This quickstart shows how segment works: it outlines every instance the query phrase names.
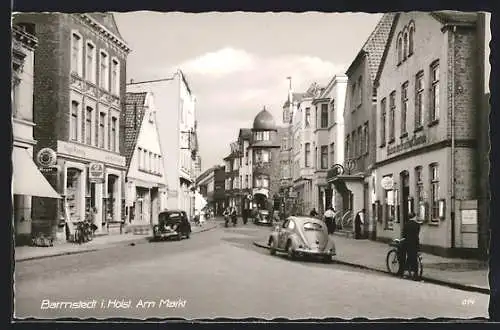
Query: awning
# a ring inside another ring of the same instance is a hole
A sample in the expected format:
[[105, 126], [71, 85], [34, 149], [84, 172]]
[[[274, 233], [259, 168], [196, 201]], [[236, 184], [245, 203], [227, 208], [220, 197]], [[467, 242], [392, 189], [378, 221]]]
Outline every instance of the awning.
[[14, 146], [12, 155], [13, 169], [13, 178], [12, 182], [13, 188], [13, 193], [19, 195], [24, 195], [42, 197], [55, 198], [60, 199], [61, 197], [52, 187], [43, 175], [38, 169], [27, 150]]

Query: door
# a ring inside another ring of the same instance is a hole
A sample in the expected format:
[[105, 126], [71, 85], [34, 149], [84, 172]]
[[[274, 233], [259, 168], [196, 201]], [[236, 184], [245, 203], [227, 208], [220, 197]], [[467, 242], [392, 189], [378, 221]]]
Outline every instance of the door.
[[409, 187], [409, 175], [407, 171], [405, 171], [401, 173], [401, 187], [402, 185], [401, 192], [401, 218], [402, 222], [401, 227], [401, 235], [403, 232], [404, 227], [409, 219], [408, 209]]

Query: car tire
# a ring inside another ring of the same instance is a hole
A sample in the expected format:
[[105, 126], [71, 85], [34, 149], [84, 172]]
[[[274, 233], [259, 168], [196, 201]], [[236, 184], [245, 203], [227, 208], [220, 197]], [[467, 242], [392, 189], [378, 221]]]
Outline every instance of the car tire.
[[327, 264], [332, 262], [332, 256], [330, 255], [325, 255], [326, 256], [323, 256], [322, 260], [324, 263], [328, 263]]
[[274, 244], [274, 240], [275, 239], [271, 238], [269, 240], [269, 250], [271, 255], [275, 255], [276, 254], [276, 250]]
[[296, 256], [294, 251], [293, 250], [292, 244], [289, 242], [287, 245], [287, 255], [290, 260], [294, 260]]

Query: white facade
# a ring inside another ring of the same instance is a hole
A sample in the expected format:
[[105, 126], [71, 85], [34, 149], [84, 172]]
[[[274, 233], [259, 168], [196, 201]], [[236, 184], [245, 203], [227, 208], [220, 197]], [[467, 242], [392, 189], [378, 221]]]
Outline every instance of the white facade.
[[147, 93], [144, 104], [144, 113], [141, 124], [139, 122], [139, 133], [138, 137], [127, 172], [126, 194], [126, 205], [131, 211], [129, 212], [127, 222], [131, 224], [153, 224], [157, 222], [159, 212], [166, 208], [167, 201], [163, 158], [156, 118], [157, 109], [154, 103], [154, 98], [152, 93]]
[[164, 182], [167, 186], [167, 209], [183, 209], [191, 218], [194, 214], [194, 195], [191, 189], [195, 179], [195, 161], [192, 156], [192, 151], [195, 147], [196, 135], [196, 98], [189, 86], [182, 71], [178, 70], [172, 77], [158, 81], [131, 83], [127, 85], [127, 91], [131, 92], [142, 91], [152, 92], [155, 96], [155, 102], [159, 110], [156, 115], [160, 138], [160, 143], [162, 151], [165, 177]]

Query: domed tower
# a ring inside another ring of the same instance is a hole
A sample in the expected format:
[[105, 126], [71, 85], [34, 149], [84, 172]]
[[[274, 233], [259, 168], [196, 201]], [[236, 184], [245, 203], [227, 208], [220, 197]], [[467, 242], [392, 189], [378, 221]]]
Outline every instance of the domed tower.
[[254, 119], [252, 130], [252, 135], [249, 147], [249, 157], [251, 157], [252, 175], [251, 186], [252, 184], [252, 194], [254, 206], [260, 209], [267, 209], [272, 211], [273, 207], [272, 199], [279, 191], [279, 181], [280, 177], [279, 172], [279, 149], [280, 147], [278, 133], [278, 128], [271, 113], [265, 108], [258, 113]]

